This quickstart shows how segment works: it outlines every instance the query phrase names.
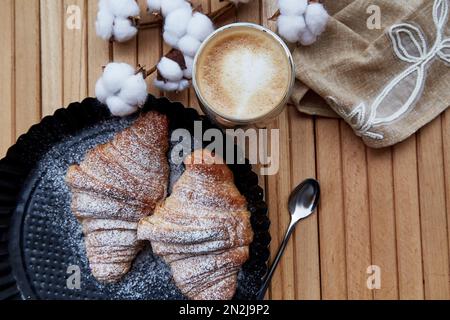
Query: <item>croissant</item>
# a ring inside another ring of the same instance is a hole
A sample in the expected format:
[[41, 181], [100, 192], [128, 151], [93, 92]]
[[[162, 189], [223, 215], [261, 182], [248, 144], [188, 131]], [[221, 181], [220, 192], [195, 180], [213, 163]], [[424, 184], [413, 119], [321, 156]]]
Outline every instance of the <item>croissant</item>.
[[249, 246], [253, 239], [253, 234], [250, 222], [250, 214], [247, 209], [246, 199], [240, 194], [234, 183], [233, 174], [225, 164], [213, 164], [214, 156], [206, 150], [198, 150], [185, 159], [186, 170], [174, 186], [172, 194], [162, 203], [157, 206], [153, 216], [144, 218], [138, 225], [138, 239], [150, 240], [155, 254], [161, 257], [170, 265], [174, 281], [183, 294], [191, 300], [230, 300], [234, 296], [237, 285], [237, 276], [241, 266], [249, 259]]
[[169, 168], [167, 153], [169, 148], [168, 137], [168, 117], [155, 112], [149, 112], [139, 117], [132, 126], [120, 133], [109, 143], [98, 146], [87, 153], [81, 164], [71, 166], [67, 171], [66, 181], [72, 192], [72, 212], [82, 224], [87, 254], [92, 274], [101, 282], [110, 283], [119, 281], [129, 270], [134, 259], [142, 247], [142, 242], [137, 239], [137, 228], [139, 220], [153, 213], [157, 203], [165, 198], [169, 176]]

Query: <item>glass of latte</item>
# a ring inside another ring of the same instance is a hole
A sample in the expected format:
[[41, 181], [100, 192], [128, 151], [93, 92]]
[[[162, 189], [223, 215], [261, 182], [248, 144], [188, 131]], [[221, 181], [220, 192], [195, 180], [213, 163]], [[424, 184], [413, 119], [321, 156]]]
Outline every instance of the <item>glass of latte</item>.
[[209, 38], [204, 41], [195, 58], [193, 70], [193, 83], [200, 105], [205, 113], [214, 121], [226, 127], [242, 126], [262, 123], [275, 117], [283, 110], [291, 94], [295, 79], [293, 58], [290, 51], [284, 42], [272, 31], [259, 25], [248, 23], [235, 23], [216, 30]]

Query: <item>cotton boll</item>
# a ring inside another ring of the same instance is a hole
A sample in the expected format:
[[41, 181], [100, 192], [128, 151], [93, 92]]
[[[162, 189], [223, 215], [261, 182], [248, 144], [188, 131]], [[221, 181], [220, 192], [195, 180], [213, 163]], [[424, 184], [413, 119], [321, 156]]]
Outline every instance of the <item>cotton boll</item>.
[[165, 57], [163, 57], [157, 66], [158, 69], [162, 77], [167, 80], [177, 82], [175, 81], [180, 81], [183, 77], [183, 72], [179, 64], [172, 60]]
[[183, 8], [187, 8], [191, 9], [191, 5], [187, 2], [184, 0], [163, 0], [161, 3], [161, 12], [163, 16], [163, 17], [167, 17], [168, 14], [178, 9]]
[[177, 91], [183, 91], [191, 86], [190, 85], [190, 84], [188, 80], [184, 79], [182, 80], [181, 80], [178, 86]]
[[188, 27], [188, 25], [192, 17], [192, 8], [183, 8], [178, 9], [173, 11], [166, 16], [164, 27], [164, 31], [170, 32], [172, 34], [180, 38], [184, 36]]
[[280, 10], [281, 15], [286, 16], [299, 16], [304, 14], [307, 8], [308, 4], [308, 0], [279, 0], [278, 2], [278, 6]]
[[116, 96], [112, 96], [107, 99], [106, 103], [111, 113], [115, 116], [117, 116], [122, 117], [130, 115], [134, 113], [138, 110], [138, 107], [129, 105], [118, 97]]
[[114, 24], [113, 31], [114, 39], [118, 41], [119, 42], [125, 42], [131, 39], [136, 35], [138, 31], [136, 27], [132, 25], [131, 21], [129, 19], [125, 18], [116, 18]]
[[148, 96], [147, 89], [147, 85], [141, 73], [128, 77], [124, 83], [119, 94], [119, 98], [128, 104], [132, 106], [142, 106], [145, 102]]
[[161, 10], [161, 6], [162, 0], [147, 0], [148, 11], [149, 10], [151, 12], [160, 12]]
[[315, 36], [319, 36], [321, 34], [325, 31], [329, 16], [323, 5], [319, 3], [311, 3], [307, 8], [305, 15], [305, 20], [308, 28]]
[[123, 85], [124, 81], [130, 76], [134, 75], [135, 71], [133, 67], [125, 63], [111, 63], [106, 66], [104, 71], [102, 79], [105, 89], [113, 94], [118, 93]]
[[175, 35], [170, 32], [166, 31], [163, 34], [163, 38], [165, 42], [173, 48], [177, 49], [178, 47], [178, 43], [180, 39]]
[[95, 26], [96, 26], [96, 32], [98, 36], [104, 40], [109, 40], [112, 36], [113, 32], [114, 16], [110, 13], [109, 12], [104, 10], [100, 10], [97, 15], [97, 18]]
[[189, 35], [184, 35], [186, 36], [182, 37], [178, 43], [178, 48], [186, 55], [191, 56], [189, 57], [194, 57], [196, 54], [201, 45], [201, 42], [195, 38]]
[[183, 72], [185, 78], [187, 79], [191, 79], [192, 77], [193, 65], [194, 61], [193, 58], [190, 57], [186, 55], [184, 55], [184, 57], [186, 64], [186, 68]]
[[154, 86], [158, 89], [164, 91], [165, 86], [165, 82], [164, 81], [155, 79], [154, 82]]
[[142, 73], [135, 74], [134, 68], [125, 63], [109, 63], [106, 67], [101, 78], [97, 81], [95, 91], [98, 100], [107, 105], [113, 115], [118, 116], [125, 116], [133, 113], [137, 111], [138, 107], [145, 103], [147, 96], [147, 86]]
[[179, 83], [177, 82], [170, 82], [172, 81], [165, 82], [161, 80], [155, 80], [154, 82], [154, 86], [159, 89], [163, 91], [170, 92], [177, 91], [179, 86]]
[[307, 46], [311, 45], [317, 41], [317, 36], [314, 35], [309, 29], [305, 29], [305, 31], [300, 34], [300, 43], [305, 46]]
[[111, 93], [107, 90], [105, 86], [102, 78], [101, 78], [97, 81], [95, 89], [95, 94], [98, 100], [102, 103], [106, 103], [106, 100], [110, 95], [111, 97]]
[[165, 88], [164, 90], [169, 92], [178, 91], [179, 86], [179, 82], [173, 82], [169, 81], [165, 83]]
[[210, 34], [214, 32], [214, 26], [210, 18], [203, 14], [198, 12], [194, 14], [187, 27], [187, 34], [188, 34], [201, 42], [203, 42]]
[[99, 11], [105, 11], [111, 13], [110, 6], [110, 0], [99, 0], [98, 5]]
[[278, 19], [278, 33], [289, 42], [294, 43], [298, 42], [300, 39], [300, 33], [304, 31], [306, 28], [305, 22], [303, 16], [287, 16], [281, 15]]
[[112, 14], [113, 14], [117, 17], [127, 18], [132, 17], [138, 16], [140, 14], [140, 10], [139, 6], [135, 0], [110, 0], [109, 2], [109, 6]]

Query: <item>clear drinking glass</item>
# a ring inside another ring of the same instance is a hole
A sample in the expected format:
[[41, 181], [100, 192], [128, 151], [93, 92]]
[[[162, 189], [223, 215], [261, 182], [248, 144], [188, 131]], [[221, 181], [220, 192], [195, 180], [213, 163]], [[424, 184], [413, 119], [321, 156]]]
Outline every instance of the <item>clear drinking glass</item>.
[[[284, 109], [291, 95], [295, 81], [295, 69], [292, 55], [289, 49], [285, 43], [280, 37], [270, 30], [262, 26], [251, 23], [233, 23], [218, 29], [207, 38], [202, 44], [194, 60], [193, 71], [193, 84], [200, 106], [206, 115], [212, 120], [220, 125], [228, 128], [253, 125], [261, 125], [278, 116]], [[210, 41], [221, 35], [223, 33], [231, 31], [236, 28], [242, 28], [240, 29], [251, 28], [267, 34], [282, 47], [283, 51], [286, 56], [286, 60], [289, 65], [289, 82], [287, 85], [287, 89], [282, 99], [279, 104], [275, 105], [266, 113], [259, 117], [241, 119], [229, 116], [214, 109], [210, 103], [204, 97], [198, 84], [197, 73], [199, 57], [201, 57], [203, 51]]]

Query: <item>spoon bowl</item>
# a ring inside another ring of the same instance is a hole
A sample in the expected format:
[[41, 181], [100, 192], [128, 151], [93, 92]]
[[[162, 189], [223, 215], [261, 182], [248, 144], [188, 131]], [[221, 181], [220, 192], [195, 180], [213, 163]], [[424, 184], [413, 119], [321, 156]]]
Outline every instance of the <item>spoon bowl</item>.
[[291, 194], [289, 200], [289, 204], [288, 204], [293, 223], [297, 223], [301, 220], [307, 217], [315, 211], [318, 205], [320, 197], [320, 185], [316, 180], [312, 179], [308, 179], [295, 188]]

